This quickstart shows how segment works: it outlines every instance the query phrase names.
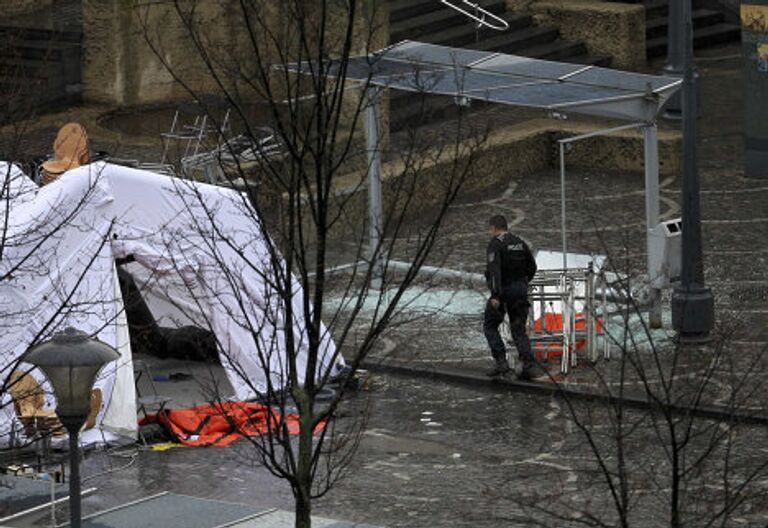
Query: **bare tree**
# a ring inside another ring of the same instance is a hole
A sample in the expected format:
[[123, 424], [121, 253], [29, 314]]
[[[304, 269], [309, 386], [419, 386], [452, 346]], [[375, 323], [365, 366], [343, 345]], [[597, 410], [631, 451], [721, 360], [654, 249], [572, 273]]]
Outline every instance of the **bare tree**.
[[[368, 54], [382, 45], [381, 36], [386, 29], [386, 3], [353, 1], [281, 2], [244, 1], [219, 5], [239, 22], [235, 47], [222, 45], [201, 22], [199, 3], [138, 4], [136, 11], [148, 44], [192, 99], [204, 101], [200, 88], [165, 59], [156, 8], [183, 26], [207, 76], [206, 88], [213, 86], [235, 115], [231, 127], [243, 133], [236, 142], [225, 136], [213, 150], [221, 185], [238, 187], [246, 191], [235, 199], [237, 229], [227, 228], [219, 218], [220, 207], [203, 199], [196, 184], [176, 183], [178, 192], [195, 221], [192, 238], [169, 237], [168, 247], [178, 269], [190, 267], [182, 249], [192, 243], [225, 269], [215, 284], [201, 276], [196, 282], [176, 285], [196, 300], [194, 310], [177, 305], [178, 312], [215, 331], [215, 321], [198, 315], [213, 304], [225, 312], [231, 324], [245, 331], [265, 382], [257, 384], [223, 332], [215, 332], [224, 362], [253, 393], [271, 405], [262, 434], [248, 437], [261, 462], [275, 475], [289, 482], [295, 498], [296, 526], [310, 526], [313, 499], [321, 497], [346, 473], [366, 420], [336, 421], [349, 395], [355, 373], [398, 314], [398, 306], [431, 251], [447, 211], [472, 173], [473, 163], [482, 149], [486, 131], [468, 128], [462, 114], [438, 133], [409, 132], [390, 152], [384, 185], [384, 205], [380, 229], [372, 234], [365, 210], [366, 172], [373, 158], [366, 149], [362, 127], [373, 87], [368, 79], [353, 84], [347, 78], [354, 54]], [[268, 125], [279, 145], [280, 155], [267, 151], [261, 129]], [[347, 263], [345, 274], [332, 275], [330, 267]], [[250, 157], [235, 152], [244, 137]], [[249, 257], [245, 248], [262, 247], [258, 258]], [[347, 368], [340, 371], [334, 367], [343, 356]], [[361, 63], [373, 72], [376, 58]], [[263, 109], [260, 120], [251, 110], [255, 105]], [[210, 121], [220, 124], [214, 112], [208, 113]]]
[[764, 387], [760, 373], [765, 367], [765, 348], [741, 352], [734, 339], [742, 329], [737, 314], [723, 314], [710, 343], [685, 346], [648, 326], [645, 308], [633, 297], [636, 292], [629, 279], [637, 277], [626, 230], [622, 244], [608, 244], [609, 233], [599, 231], [595, 210], [588, 211], [601, 248], [608, 256], [609, 270], [619, 279], [612, 285], [621, 300], [613, 313], [594, 314], [610, 324], [611, 361], [593, 363], [580, 359], [578, 377], [589, 379], [592, 389], [586, 390], [552, 374], [548, 380], [556, 386], [566, 420], [576, 432], [566, 448], [574, 465], [572, 483], [550, 473], [545, 476], [548, 482], [519, 501], [527, 509], [526, 523], [548, 525], [554, 521], [559, 526], [731, 526], [747, 522], [765, 509], [768, 462], [753, 443], [763, 436], [766, 421]]

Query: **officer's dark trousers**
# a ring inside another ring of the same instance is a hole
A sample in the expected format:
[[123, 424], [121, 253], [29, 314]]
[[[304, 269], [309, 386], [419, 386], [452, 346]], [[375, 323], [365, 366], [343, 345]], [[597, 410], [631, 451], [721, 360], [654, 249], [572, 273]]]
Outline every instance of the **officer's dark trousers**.
[[509, 316], [512, 336], [520, 358], [523, 362], [523, 369], [533, 366], [534, 362], [529, 339], [525, 330], [529, 306], [527, 297], [528, 291], [527, 282], [515, 282], [502, 289], [502, 299], [499, 308], [494, 308], [489, 301], [486, 305], [484, 316], [484, 333], [490, 347], [493, 358], [498, 362], [506, 359], [506, 349], [498, 329], [504, 319], [505, 311]]

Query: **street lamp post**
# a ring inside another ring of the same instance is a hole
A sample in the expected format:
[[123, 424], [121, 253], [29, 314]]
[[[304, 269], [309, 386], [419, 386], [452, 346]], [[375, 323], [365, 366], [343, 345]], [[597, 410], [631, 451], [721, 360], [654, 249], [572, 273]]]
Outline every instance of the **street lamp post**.
[[104, 365], [119, 358], [119, 353], [111, 347], [97, 340], [91, 338], [85, 333], [70, 327], [60, 333], [55, 334], [52, 339], [30, 348], [22, 357], [22, 361], [39, 368], [46, 376], [53, 387], [57, 402], [56, 412], [61, 422], [68, 431], [70, 448], [70, 527], [80, 528], [81, 524], [79, 461], [78, 434], [87, 417], [90, 410], [91, 391], [97, 374]]
[[[668, 7], [667, 40], [667, 59], [664, 68], [664, 74], [675, 77], [683, 77], [685, 69], [685, 22], [683, 16], [683, 2], [678, 0], [670, 2]], [[681, 94], [675, 93], [668, 101], [666, 105], [664, 116], [669, 119], [679, 120], [682, 116]]]
[[696, 79], [693, 69], [693, 54], [691, 0], [682, 0], [686, 39], [685, 59], [685, 69], [682, 98], [683, 105], [683, 177], [681, 193], [682, 209], [682, 264], [680, 281], [674, 288], [671, 305], [673, 325], [681, 342], [699, 342], [707, 340], [710, 332], [714, 325], [714, 299], [704, 280], [700, 206], [700, 193], [696, 154], [696, 123], [697, 101]]

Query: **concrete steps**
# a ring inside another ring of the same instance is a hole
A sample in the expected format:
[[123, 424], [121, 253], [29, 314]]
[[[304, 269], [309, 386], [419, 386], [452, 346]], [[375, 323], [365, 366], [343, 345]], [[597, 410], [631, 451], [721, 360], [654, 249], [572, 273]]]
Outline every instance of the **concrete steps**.
[[[701, 27], [694, 27], [693, 45], [695, 49], [701, 49], [732, 42], [736, 42], [740, 40], [741, 30], [739, 26], [725, 22]], [[667, 51], [667, 36], [647, 40], [646, 45], [648, 58], [660, 57], [665, 55]]]
[[[435, 0], [424, 4], [431, 6], [431, 10], [418, 15], [400, 19], [394, 23], [390, 18], [390, 41], [395, 42], [406, 39], [415, 40], [423, 40], [422, 37], [445, 31], [449, 28], [462, 27], [469, 27], [474, 35], [474, 26], [466, 15], [442, 5]], [[482, 7], [496, 15], [504, 14], [506, 9], [505, 0], [485, 0]]]
[[[714, 1], [693, 0], [693, 10], [692, 15], [694, 30], [694, 48], [700, 49], [740, 40], [741, 34], [741, 29], [739, 25], [729, 20], [725, 12]], [[669, 2], [675, 0], [614, 0], [626, 3], [640, 3], [644, 5], [646, 10], [646, 51], [648, 59], [664, 56], [667, 51], [668, 16]]]
[[[21, 18], [0, 20], [0, 113], [8, 114], [12, 108], [17, 112], [54, 108], [59, 105], [74, 103], [80, 101], [81, 81], [82, 33], [75, 23], [65, 17], [77, 18], [64, 10], [74, 2], [62, 1], [58, 7], [50, 13], [41, 13], [37, 16], [27, 15]], [[56, 21], [63, 21], [67, 24], [55, 28], [49, 19], [55, 15], [61, 15]], [[6, 114], [4, 118], [14, 118]]]
[[[505, 0], [479, 0], [480, 6], [504, 19], [509, 23], [509, 29], [501, 32], [483, 28], [478, 29], [470, 18], [434, 0], [390, 0], [390, 42], [394, 43], [407, 39], [449, 46], [499, 52], [550, 60], [585, 64], [608, 65], [611, 57], [589, 55], [584, 43], [561, 40], [557, 28], [535, 26], [531, 16], [507, 11]], [[390, 95], [390, 128], [394, 131], [410, 126], [423, 124], [455, 115], [457, 110], [450, 97], [426, 96], [393, 91]]]
[[[459, 24], [441, 31], [426, 34], [421, 38], [415, 39], [408, 37], [409, 39], [456, 47], [466, 47], [476, 49], [492, 49], [499, 52], [507, 40], [513, 40], [532, 27], [532, 18], [527, 15], [512, 15], [504, 17], [510, 27], [509, 31], [501, 34], [488, 30], [478, 32], [472, 24]], [[398, 42], [394, 38], [392, 42]]]

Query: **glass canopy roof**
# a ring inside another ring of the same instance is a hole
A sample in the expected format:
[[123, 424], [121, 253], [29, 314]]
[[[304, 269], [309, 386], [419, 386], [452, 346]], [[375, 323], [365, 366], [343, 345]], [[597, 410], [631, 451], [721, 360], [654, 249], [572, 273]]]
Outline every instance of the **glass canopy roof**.
[[[585, 65], [547, 61], [505, 54], [449, 47], [406, 40], [368, 55], [351, 58], [346, 65], [346, 79], [384, 88], [443, 95], [509, 105], [532, 107], [555, 111], [570, 112], [635, 121], [652, 121], [665, 101], [680, 87], [682, 80], [672, 77], [648, 75]], [[329, 76], [340, 76], [341, 63], [331, 61], [327, 66]], [[288, 69], [309, 73], [307, 65], [294, 65]]]

